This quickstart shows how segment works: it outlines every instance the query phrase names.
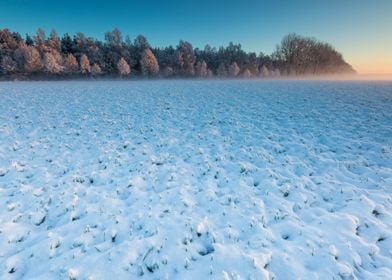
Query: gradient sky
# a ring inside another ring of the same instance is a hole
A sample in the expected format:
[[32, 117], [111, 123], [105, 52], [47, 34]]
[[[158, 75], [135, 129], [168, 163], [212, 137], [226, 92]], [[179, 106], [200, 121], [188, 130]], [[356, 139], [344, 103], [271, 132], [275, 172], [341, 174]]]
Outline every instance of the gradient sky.
[[79, 31], [102, 40], [104, 32], [118, 26], [124, 35], [129, 35], [133, 38], [138, 34], [144, 34], [154, 46], [176, 45], [180, 39], [189, 40], [195, 47], [203, 47], [208, 43], [213, 46], [227, 45], [230, 41], [241, 44], [245, 50], [270, 54], [284, 35], [291, 32], [314, 37], [332, 44], [359, 73], [376, 73], [381, 74], [392, 73], [392, 0], [265, 0], [173, 0], [127, 1], [113, 0], [109, 1], [77, 0], [60, 1], [40, 0], [0, 0], [0, 28], [9, 28], [22, 34], [29, 33], [34, 34], [38, 27], [42, 27], [48, 32], [55, 27], [60, 35], [66, 32], [73, 34]]

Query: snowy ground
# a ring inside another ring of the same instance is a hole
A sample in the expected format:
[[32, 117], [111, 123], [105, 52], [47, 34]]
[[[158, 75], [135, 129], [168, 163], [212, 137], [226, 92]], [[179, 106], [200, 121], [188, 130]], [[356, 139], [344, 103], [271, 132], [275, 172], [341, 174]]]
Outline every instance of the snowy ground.
[[0, 279], [133, 279], [137, 277], [149, 279], [385, 279], [392, 274], [392, 82], [384, 82], [184, 81], [147, 81], [143, 82], [62, 82], [0, 83]]

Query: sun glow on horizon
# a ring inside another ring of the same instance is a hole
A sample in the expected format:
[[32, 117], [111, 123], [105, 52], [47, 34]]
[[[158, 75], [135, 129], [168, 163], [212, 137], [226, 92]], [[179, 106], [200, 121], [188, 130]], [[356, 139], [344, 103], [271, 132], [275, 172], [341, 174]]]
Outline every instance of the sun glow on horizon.
[[[369, 58], [364, 59], [359, 58], [357, 59], [353, 58], [351, 59], [347, 59], [347, 60], [353, 67], [357, 72], [358, 74], [367, 75], [392, 75], [392, 55], [391, 53], [391, 56], [383, 57], [377, 56], [375, 55]], [[392, 49], [391, 52], [392, 53]]]

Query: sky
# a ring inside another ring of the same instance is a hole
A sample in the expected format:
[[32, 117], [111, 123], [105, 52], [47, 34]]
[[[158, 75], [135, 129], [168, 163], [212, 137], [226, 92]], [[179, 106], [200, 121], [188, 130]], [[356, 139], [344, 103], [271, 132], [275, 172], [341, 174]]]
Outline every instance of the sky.
[[360, 74], [392, 74], [392, 0], [217, 0], [160, 0], [139, 1], [112, 0], [108, 1], [90, 0], [51, 0], [0, 0], [0, 28], [8, 28], [23, 34], [27, 33], [34, 34], [39, 27], [44, 28], [48, 34], [53, 27], [60, 34], [82, 32], [89, 36], [102, 40], [105, 32], [117, 27], [126, 35], [134, 38], [139, 34], [145, 35], [153, 46], [177, 45], [180, 39], [190, 41], [194, 46], [203, 48], [207, 44], [218, 46], [226, 45], [231, 41], [241, 44], [244, 50], [271, 54], [284, 35], [294, 32], [301, 35], [313, 37], [331, 43]]

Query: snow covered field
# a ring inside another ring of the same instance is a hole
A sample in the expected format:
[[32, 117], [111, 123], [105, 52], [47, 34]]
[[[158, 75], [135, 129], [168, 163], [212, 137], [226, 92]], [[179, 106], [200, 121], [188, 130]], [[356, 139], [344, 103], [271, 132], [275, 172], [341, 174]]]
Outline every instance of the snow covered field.
[[161, 81], [121, 82], [44, 82], [0, 83], [0, 279], [201, 279], [387, 279], [392, 273], [392, 82], [220, 81]]

